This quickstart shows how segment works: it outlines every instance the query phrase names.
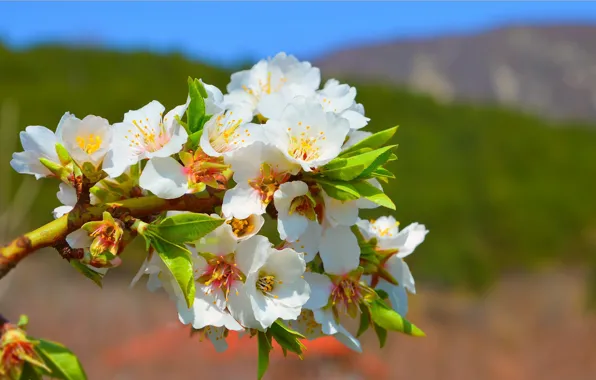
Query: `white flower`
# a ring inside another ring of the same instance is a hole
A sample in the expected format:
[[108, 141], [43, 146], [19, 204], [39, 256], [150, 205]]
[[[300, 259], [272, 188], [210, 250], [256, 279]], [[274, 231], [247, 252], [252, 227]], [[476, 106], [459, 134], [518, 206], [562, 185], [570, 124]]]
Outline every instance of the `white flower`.
[[252, 123], [252, 115], [249, 108], [241, 106], [236, 106], [226, 111], [213, 115], [209, 121], [205, 124], [200, 141], [200, 146], [203, 151], [210, 156], [217, 157], [227, 153], [249, 145], [255, 141], [263, 140], [262, 131], [262, 126]]
[[313, 95], [320, 84], [320, 72], [318, 68], [313, 68], [309, 62], [300, 62], [294, 56], [280, 53], [274, 57], [267, 60], [261, 60], [250, 69], [232, 74], [231, 81], [227, 87], [229, 94], [225, 96], [226, 104], [249, 104], [256, 114], [260, 114], [267, 118], [276, 118], [279, 113], [292, 98], [299, 95], [306, 96]]
[[242, 291], [230, 295], [229, 304], [230, 312], [244, 327], [263, 329], [270, 327], [278, 318], [286, 320], [293, 320], [299, 317], [302, 307], [310, 297], [310, 289], [307, 282], [302, 278], [305, 270], [305, 262], [302, 255], [289, 248], [279, 250], [272, 248], [267, 238], [258, 235], [240, 243], [236, 253], [236, 262], [238, 266], [247, 276]]
[[57, 130], [57, 136], [62, 142], [71, 157], [78, 166], [82, 168], [85, 163], [90, 163], [96, 170], [100, 167], [110, 147], [112, 140], [112, 128], [107, 120], [97, 116], [89, 115], [81, 120], [72, 114], [66, 113], [61, 120], [59, 128]]
[[104, 161], [103, 169], [113, 178], [122, 174], [127, 168], [143, 159], [150, 159], [154, 157], [166, 157], [179, 152], [187, 140], [188, 135], [186, 131], [176, 120], [175, 116], [182, 117], [188, 106], [190, 98], [188, 98], [187, 103], [176, 107], [170, 111], [162, 118], [165, 107], [157, 101], [152, 101], [141, 109], [127, 112], [124, 116], [124, 122], [113, 125], [113, 140], [111, 148]]
[[77, 196], [76, 191], [74, 187], [68, 184], [64, 183], [59, 183], [59, 190], [57, 193], [57, 199], [64, 205], [59, 206], [54, 209], [53, 214], [54, 218], [58, 218], [71, 211], [76, 204], [77, 200]]
[[13, 153], [12, 159], [10, 163], [14, 170], [22, 174], [30, 174], [35, 175], [36, 179], [50, 176], [53, 174], [40, 162], [40, 158], [45, 158], [56, 163], [60, 162], [56, 150], [56, 144], [61, 142], [51, 130], [41, 126], [28, 126], [25, 131], [20, 132], [20, 138], [24, 151], [22, 152]]
[[299, 172], [300, 166], [288, 160], [282, 152], [274, 146], [260, 142], [255, 143], [234, 152], [226, 158], [226, 162], [230, 164], [234, 173], [233, 177], [237, 184], [234, 188], [227, 190], [224, 196], [222, 210], [224, 216], [245, 219], [253, 214], [260, 215], [264, 213], [267, 206], [273, 199], [274, 194], [280, 185], [286, 182], [292, 174]]
[[225, 262], [217, 266], [215, 268], [202, 257], [198, 256], [193, 258], [193, 266], [195, 273], [195, 280], [200, 281], [204, 278], [210, 278], [204, 283], [197, 282], [195, 297], [192, 307], [188, 308], [185, 298], [179, 298], [177, 304], [180, 321], [184, 324], [192, 324], [193, 328], [197, 329], [201, 329], [207, 326], [222, 327], [235, 331], [242, 330], [242, 326], [226, 311], [228, 294], [227, 296], [226, 292], [235, 291], [238, 284], [234, 284], [234, 273], [226, 274], [226, 270], [233, 271], [233, 263], [228, 263], [224, 257], [220, 260]]
[[399, 285], [394, 285], [382, 279], [378, 279], [378, 283], [376, 287], [387, 292], [393, 307], [395, 311], [404, 316], [407, 314], [408, 309], [406, 289], [411, 293], [415, 293], [415, 282], [407, 264], [403, 259], [414, 251], [416, 247], [424, 241], [425, 236], [428, 232], [423, 224], [413, 223], [399, 232], [397, 221], [391, 216], [387, 217], [381, 217], [375, 221], [360, 220], [357, 224], [366, 239], [377, 238], [377, 248], [383, 250], [395, 250], [398, 252], [389, 258], [384, 264], [385, 269], [392, 275]]
[[318, 224], [315, 208], [316, 204], [309, 192], [308, 185], [301, 181], [293, 181], [282, 184], [274, 194], [274, 203], [278, 213], [278, 220], [277, 227], [281, 239], [291, 242], [296, 241], [306, 230], [309, 223], [313, 223]]
[[270, 142], [281, 150], [292, 161], [300, 164], [305, 171], [310, 171], [314, 168], [324, 165], [336, 157], [340, 152], [347, 134], [350, 129], [348, 121], [332, 113], [325, 112], [320, 104], [314, 99], [309, 99], [302, 97], [297, 97], [284, 109], [280, 119], [269, 119], [264, 127]]

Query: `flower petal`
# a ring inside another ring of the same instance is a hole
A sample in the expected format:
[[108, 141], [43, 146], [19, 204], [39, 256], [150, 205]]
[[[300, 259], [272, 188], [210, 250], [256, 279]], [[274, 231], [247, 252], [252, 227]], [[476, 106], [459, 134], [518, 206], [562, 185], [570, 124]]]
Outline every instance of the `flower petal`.
[[304, 272], [304, 278], [308, 283], [310, 287], [310, 298], [303, 306], [303, 308], [313, 310], [320, 309], [328, 304], [333, 284], [327, 275], [310, 272]]
[[255, 235], [252, 238], [239, 242], [235, 251], [235, 257], [238, 268], [246, 275], [258, 271], [268, 260], [272, 253], [271, 244], [265, 236]]
[[165, 199], [172, 199], [177, 198], [185, 194], [188, 189], [188, 180], [183, 171], [183, 166], [174, 159], [170, 157], [155, 157], [150, 160], [144, 168], [139, 180], [139, 184], [142, 188], [150, 191], [159, 197]]
[[320, 249], [320, 255], [324, 265], [325, 272], [332, 274], [345, 274], [358, 267], [359, 263], [360, 249], [356, 238], [348, 226], [338, 226], [333, 228], [327, 228], [323, 233]]
[[74, 249], [85, 248], [89, 248], [93, 240], [91, 239], [86, 231], [82, 229], [79, 229], [72, 232], [66, 236], [66, 241], [70, 247]]
[[266, 206], [263, 202], [259, 192], [247, 184], [239, 183], [234, 188], [227, 190], [224, 196], [222, 207], [222, 212], [225, 217], [234, 217], [238, 219], [245, 219], [253, 214], [260, 215], [264, 214], [266, 210]]

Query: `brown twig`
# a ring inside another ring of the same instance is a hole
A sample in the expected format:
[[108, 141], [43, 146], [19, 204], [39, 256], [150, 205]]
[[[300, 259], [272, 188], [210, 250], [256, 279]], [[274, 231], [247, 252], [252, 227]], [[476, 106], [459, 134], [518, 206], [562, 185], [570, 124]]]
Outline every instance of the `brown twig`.
[[101, 220], [103, 212], [107, 211], [116, 216], [126, 214], [139, 218], [145, 217], [167, 211], [187, 211], [201, 213], [212, 213], [216, 207], [221, 204], [221, 196], [211, 191], [208, 195], [198, 195], [188, 194], [172, 200], [163, 199], [153, 196], [134, 198], [94, 206], [77, 204], [71, 212], [35, 230], [22, 235], [0, 249], [0, 280], [8, 273], [25, 257], [41, 248], [55, 246], [65, 239], [69, 233], [79, 228], [85, 223], [90, 221]]

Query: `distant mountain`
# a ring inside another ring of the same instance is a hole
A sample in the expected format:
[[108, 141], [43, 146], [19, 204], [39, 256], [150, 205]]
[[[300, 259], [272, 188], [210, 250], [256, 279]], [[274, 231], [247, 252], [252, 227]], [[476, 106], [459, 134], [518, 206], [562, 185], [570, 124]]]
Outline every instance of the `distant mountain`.
[[548, 26], [512, 26], [472, 35], [462, 35], [413, 40], [402, 40], [380, 44], [352, 48], [327, 55], [315, 62], [325, 74], [342, 77], [381, 81], [404, 85], [419, 91], [429, 93], [442, 100], [468, 100], [506, 104], [551, 118], [562, 119], [596, 120], [596, 25], [552, 25]]

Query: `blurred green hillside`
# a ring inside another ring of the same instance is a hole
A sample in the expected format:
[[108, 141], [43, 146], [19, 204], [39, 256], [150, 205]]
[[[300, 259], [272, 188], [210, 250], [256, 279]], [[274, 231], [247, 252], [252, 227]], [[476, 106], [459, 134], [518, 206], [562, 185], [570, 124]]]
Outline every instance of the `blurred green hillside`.
[[[409, 260], [416, 279], [436, 281], [443, 284], [485, 286], [504, 270], [532, 269], [559, 264], [596, 264], [596, 133], [585, 126], [548, 124], [538, 118], [503, 109], [464, 105], [441, 105], [427, 97], [394, 88], [359, 85], [357, 100], [364, 105], [371, 122], [368, 129], [377, 130], [400, 125], [396, 139], [399, 159], [392, 164], [398, 178], [386, 188], [398, 206], [396, 216], [404, 226], [413, 221], [425, 223], [430, 230], [429, 238]], [[186, 80], [188, 76], [199, 77], [224, 89], [229, 77], [229, 72], [190, 61], [179, 55], [162, 56], [148, 53], [120, 53], [79, 48], [43, 47], [25, 51], [14, 52], [0, 46], [0, 103], [9, 98], [17, 102], [20, 110], [19, 128], [23, 129], [28, 125], [43, 125], [53, 129], [66, 110], [80, 117], [89, 114], [101, 115], [111, 122], [119, 122], [126, 111], [139, 108], [154, 98], [170, 108], [186, 101]], [[50, 220], [52, 208], [59, 204], [54, 195], [57, 190], [57, 182], [47, 181], [29, 222], [33, 226]], [[8, 165], [12, 152], [0, 151], [0, 165]]]

